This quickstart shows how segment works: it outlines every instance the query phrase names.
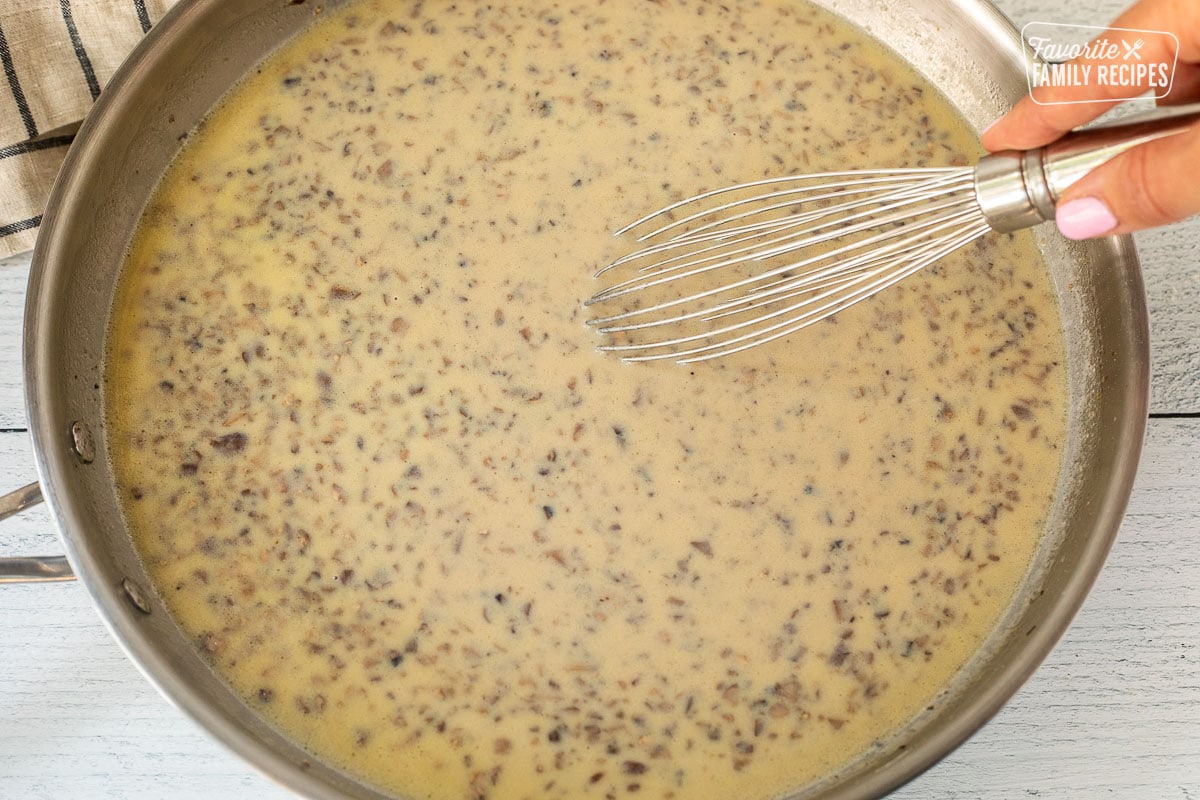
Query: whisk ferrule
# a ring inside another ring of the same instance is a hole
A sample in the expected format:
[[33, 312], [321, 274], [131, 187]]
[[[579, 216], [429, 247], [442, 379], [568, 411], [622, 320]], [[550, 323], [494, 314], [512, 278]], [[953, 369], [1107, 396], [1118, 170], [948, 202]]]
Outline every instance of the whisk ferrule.
[[993, 230], [1000, 232], [1010, 232], [1034, 226], [1054, 218], [1056, 201], [1044, 171], [1043, 150], [1003, 151], [984, 157], [978, 162], [974, 172], [975, 196], [984, 217]]

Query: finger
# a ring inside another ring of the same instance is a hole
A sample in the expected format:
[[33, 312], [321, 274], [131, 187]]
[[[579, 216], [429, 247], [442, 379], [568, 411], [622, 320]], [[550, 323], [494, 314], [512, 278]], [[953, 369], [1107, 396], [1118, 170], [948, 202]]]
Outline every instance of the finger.
[[[982, 145], [991, 152], [1010, 149], [1027, 150], [1043, 146], [1057, 139], [1067, 131], [1100, 115], [1111, 106], [1091, 103], [1080, 105], [1042, 105], [1027, 94], [1004, 116], [983, 132]], [[1085, 110], [1086, 118], [1081, 120]]]
[[1063, 235], [1073, 239], [1084, 239], [1102, 235], [1126, 233], [1180, 221], [1200, 212], [1200, 194], [1192, 177], [1200, 160], [1200, 124], [1182, 133], [1154, 141], [1128, 151], [1090, 173], [1064, 193], [1057, 207], [1056, 223]]
[[1169, 93], [1158, 101], [1158, 105], [1165, 106], [1181, 105], [1200, 101], [1200, 64], [1179, 64], [1175, 72], [1174, 77]]
[[[1092, 80], [1081, 85], [1039, 86], [985, 132], [982, 142], [988, 150], [1025, 149], [1041, 146], [1055, 140], [1064, 133], [1095, 118], [1111, 108], [1113, 102], [1143, 94], [1149, 86], [1145, 81], [1119, 86], [1094, 79], [1100, 68], [1110, 69], [1124, 62], [1124, 43], [1143, 39], [1146, 43], [1139, 52], [1142, 63], [1190, 64], [1200, 61], [1200, 16], [1194, 7], [1195, 0], [1141, 0], [1115, 20], [1111, 27], [1092, 42], [1106, 40], [1117, 45], [1116, 58], [1089, 58], [1084, 56], [1068, 62], [1068, 67], [1090, 67]], [[1175, 35], [1169, 36], [1121, 32], [1118, 28], [1165, 31]]]
[[[1091, 119], [1079, 121], [1080, 108], [1089, 108], [1095, 117], [1110, 109], [1111, 105], [1088, 104], [1082, 105], [1041, 106], [1027, 96], [995, 125], [983, 133], [983, 145], [991, 152], [1004, 149], [1018, 149], [1025, 150], [1043, 146], [1057, 139], [1064, 133]], [[1169, 93], [1160, 101], [1158, 105], [1180, 105], [1200, 100], [1200, 64], [1181, 63], [1177, 65]]]

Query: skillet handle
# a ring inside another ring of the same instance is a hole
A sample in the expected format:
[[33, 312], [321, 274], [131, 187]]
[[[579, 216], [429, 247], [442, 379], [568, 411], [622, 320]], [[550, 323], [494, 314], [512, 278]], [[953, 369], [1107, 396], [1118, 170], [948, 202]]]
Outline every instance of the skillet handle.
[[[28, 582], [45, 582], [74, 580], [75, 577], [65, 557], [61, 556], [46, 556], [42, 557], [10, 557], [0, 558], [0, 584]], [[1, 521], [43, 501], [40, 485], [36, 482], [0, 497], [0, 519]]]

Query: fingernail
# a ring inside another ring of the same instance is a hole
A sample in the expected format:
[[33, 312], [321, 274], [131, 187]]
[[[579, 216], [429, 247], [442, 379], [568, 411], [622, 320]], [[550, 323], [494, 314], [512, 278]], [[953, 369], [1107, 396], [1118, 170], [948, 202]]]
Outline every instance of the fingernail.
[[981, 138], [985, 137], [1003, 118], [1003, 116], [996, 119], [984, 128], [980, 134]]
[[1079, 240], [1091, 238], [1105, 234], [1117, 227], [1118, 221], [1106, 204], [1100, 199], [1092, 197], [1085, 197], [1059, 205], [1056, 210], [1056, 224], [1062, 235], [1070, 239]]

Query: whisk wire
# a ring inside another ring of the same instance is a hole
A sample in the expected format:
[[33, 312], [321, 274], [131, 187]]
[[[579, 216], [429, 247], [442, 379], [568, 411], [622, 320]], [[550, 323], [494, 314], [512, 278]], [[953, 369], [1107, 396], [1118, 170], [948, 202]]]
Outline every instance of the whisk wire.
[[[975, 230], [970, 230], [930, 253], [919, 261], [911, 263], [903, 269], [889, 269], [882, 272], [881, 278], [825, 306], [797, 316], [770, 328], [740, 337], [718, 346], [696, 349], [706, 355], [694, 356], [685, 352], [670, 356], [684, 364], [732, 354], [779, 339], [825, 319], [864, 299], [892, 286], [972, 241], [985, 234], [990, 228], [985, 225]], [[805, 307], [809, 305], [807, 301], [794, 307]]]
[[[950, 184], [959, 184], [971, 178], [960, 170], [954, 170], [942, 176], [928, 178], [916, 187], [910, 181], [894, 180], [872, 186], [870, 181], [855, 182], [849, 185], [863, 184], [864, 188], [858, 191], [833, 191], [820, 194], [805, 194], [805, 189], [789, 190], [789, 194], [804, 194], [801, 198], [750, 209], [736, 214], [722, 217], [674, 236], [668, 241], [679, 243], [689, 241], [708, 231], [736, 230], [732, 224], [738, 220], [792, 207], [801, 203], [812, 203], [837, 197], [849, 197], [867, 192], [866, 197], [804, 212], [795, 212], [772, 222], [777, 225], [830, 216], [851, 209], [874, 205], [881, 205], [908, 197], [928, 196], [929, 191]], [[730, 208], [751, 203], [768, 202], [784, 194], [773, 193], [756, 197], [751, 200], [734, 201], [720, 208], [693, 213], [688, 219], [692, 221], [710, 215], [722, 213]], [[835, 184], [822, 184], [821, 189]], [[648, 234], [643, 240], [650, 239]]]
[[[766, 245], [776, 245], [788, 240], [796, 240], [824, 227], [832, 226], [844, 233], [852, 232], [843, 224], [851, 220], [869, 216], [869, 211], [841, 217], [824, 225], [816, 225], [805, 228], [802, 224], [867, 206], [884, 206], [905, 201], [915, 202], [927, 198], [929, 193], [940, 189], [951, 191], [966, 188], [970, 177], [964, 177], [961, 170], [956, 170], [954, 175], [947, 175], [945, 179], [932, 179], [924, 188], [907, 186], [903, 189], [874, 195], [864, 200], [846, 203], [805, 212], [797, 212], [781, 218], [717, 232], [702, 233], [697, 229], [678, 235], [658, 244], [648, 246], [617, 260], [597, 272], [597, 277], [618, 266], [636, 260], [642, 260], [659, 253], [680, 250], [679, 255], [640, 267], [639, 272], [657, 272], [674, 261], [700, 255], [722, 247], [747, 242], [754, 244], [745, 251], [760, 251]], [[635, 278], [598, 293], [589, 303], [616, 296], [619, 288], [637, 282]], [[789, 236], [764, 241], [761, 236], [774, 229], [793, 229]], [[689, 249], [698, 244], [711, 241], [717, 244], [698, 250]], [[771, 206], [771, 210], [790, 207], [793, 203]], [[741, 200], [736, 204], [746, 204], [759, 198]], [[725, 218], [720, 224], [726, 224], [731, 221]], [[739, 251], [727, 251], [726, 255]]]
[[[780, 278], [757, 289], [751, 294], [736, 301], [739, 305], [749, 305], [755, 308], [810, 292], [828, 285], [838, 285], [861, 280], [861, 273], [877, 271], [878, 266], [910, 259], [920, 256], [934, 245], [913, 235], [896, 243], [856, 257], [827, 270], [812, 271], [798, 278]], [[936, 233], [971, 221], [971, 212], [965, 211], [949, 218], [926, 233]], [[734, 312], [722, 312], [718, 314], [710, 313], [701, 318], [710, 321]]]
[[[809, 258], [775, 267], [750, 277], [700, 295], [706, 296], [814, 264], [831, 257], [874, 245], [895, 235], [906, 220], [910, 229], [918, 229], [921, 223], [912, 223], [912, 219], [946, 210], [962, 208], [962, 200], [925, 201], [923, 206], [915, 209], [906, 206], [919, 200], [910, 199], [888, 207], [889, 213], [884, 214], [878, 209], [847, 215], [839, 228], [826, 222], [801, 228], [788, 234], [762, 238], [749, 234], [722, 245], [703, 247], [698, 251], [684, 250], [676, 258], [657, 263], [651, 272], [637, 274], [594, 296], [587, 304], [592, 305], [727, 267], [749, 263], [764, 263], [771, 259], [839, 240], [850, 239], [834, 251], [818, 252]], [[594, 325], [603, 326], [631, 314], [643, 314], [698, 299], [696, 295], [689, 294], [649, 308], [630, 310], [592, 320]], [[854, 239], [851, 234], [864, 234], [883, 227], [877, 235]]]
[[[823, 320], [856, 303], [897, 283], [981, 236], [991, 229], [985, 224], [966, 227], [959, 233], [924, 251], [920, 258], [884, 266], [870, 272], [864, 280], [850, 281], [851, 285], [863, 284], [843, 296], [837, 289], [809, 298], [746, 323], [727, 326], [707, 333], [669, 339], [650, 344], [604, 345], [600, 349], [608, 351], [644, 351], [640, 354], [623, 356], [624, 360], [636, 362], [672, 359], [682, 363], [691, 363], [729, 355], [776, 340]], [[728, 339], [710, 342], [697, 347], [656, 353], [643, 352], [650, 349], [675, 348], [700, 340], [711, 339], [800, 309], [804, 311], [779, 322]], [[814, 309], [813, 304], [829, 299]]]
[[[847, 219], [860, 221], [831, 230], [825, 225], [802, 228], [781, 244], [782, 237], [772, 238], [742, 247], [728, 253], [719, 261], [701, 258], [658, 271], [651, 276], [636, 276], [596, 296], [591, 302], [609, 300], [634, 291], [643, 290], [748, 261], [764, 262], [769, 259], [858, 233], [913, 219], [912, 209], [901, 207], [879, 217], [877, 211], [850, 215]], [[612, 322], [637, 316], [644, 316], [740, 288], [882, 243], [899, 235], [934, 227], [942, 221], [942, 216], [914, 221], [900, 228], [889, 228], [865, 238], [850, 241], [835, 249], [761, 271], [748, 277], [701, 291], [675, 297], [648, 307], [625, 310], [592, 321], [604, 333], [627, 329], [612, 327]], [[965, 207], [960, 197], [936, 202], [928, 202], [921, 211], [926, 215], [950, 209], [960, 213], [971, 213], [969, 206]], [[835, 262], [824, 268], [826, 274], [849, 270], [858, 264], [852, 259], [841, 263]], [[894, 252], [885, 246], [875, 255], [882, 257]], [[744, 254], [752, 252], [754, 258], [745, 258]]]
[[[632, 362], [672, 359], [685, 363], [728, 355], [780, 338], [824, 319], [896, 283], [989, 231], [973, 192], [973, 172], [968, 168], [921, 169], [828, 173], [801, 178], [800, 185], [777, 188], [795, 178], [768, 179], [716, 190], [664, 207], [621, 230], [626, 233], [663, 215], [674, 215], [687, 205], [697, 208], [638, 238], [646, 246], [606, 266], [598, 275], [620, 267], [633, 268], [635, 274], [604, 289], [587, 301], [587, 305], [608, 304], [626, 297], [625, 307], [589, 321], [601, 332], [616, 338], [600, 347]], [[708, 201], [731, 193], [762, 190], [768, 191], [711, 205]], [[656, 340], [641, 334], [674, 327], [681, 331]], [[723, 282], [717, 276], [729, 269], [733, 273]], [[671, 293], [675, 285], [691, 288]]]
[[[925, 177], [959, 171], [959, 168], [934, 168], [914, 168], [838, 171], [820, 173], [804, 176], [789, 176], [769, 178], [727, 186], [701, 193], [675, 202], [654, 211], [616, 231], [614, 235], [621, 237], [657, 217], [669, 214], [686, 205], [703, 203], [712, 198], [726, 193], [753, 190], [763, 187], [782, 183], [809, 180], [843, 178], [850, 180], [869, 176], [914, 177]], [[639, 238], [639, 241], [650, 238], [651, 233]]]
[[[807, 299], [809, 303], [828, 297], [840, 287], [863, 283], [884, 269], [922, 257], [937, 245], [937, 241], [914, 235], [908, 235], [888, 245], [837, 264], [837, 269], [808, 271], [797, 277], [779, 279], [755, 291], [715, 305], [677, 314], [673, 316], [610, 326], [600, 329], [609, 333], [638, 330], [667, 325], [674, 325], [694, 319], [709, 321], [768, 306], [784, 300], [825, 290], [833, 290]], [[681, 337], [683, 341], [693, 341], [731, 332], [789, 312], [793, 308], [787, 307], [738, 324]], [[968, 224], [972, 221], [969, 212], [961, 212], [941, 220], [924, 232], [934, 234]], [[697, 299], [735, 287], [731, 285], [695, 295]], [[646, 345], [621, 345], [613, 349], [629, 349]], [[670, 342], [677, 345], [682, 340], [678, 337]]]
[[[738, 220], [781, 209], [789, 208], [800, 203], [813, 203], [829, 199], [853, 196], [864, 193], [871, 193], [860, 204], [878, 203], [882, 191], [911, 189], [911, 181], [892, 177], [873, 177], [839, 183], [825, 183], [776, 191], [757, 196], [752, 201], [756, 203], [772, 203], [759, 208], [754, 208], [726, 217], [716, 219], [711, 222], [677, 235], [667, 242], [690, 239], [713, 228], [723, 228]], [[698, 211], [639, 236], [638, 241], [647, 241], [660, 238], [676, 228], [687, 225], [709, 216], [722, 214], [726, 211], [746, 204], [747, 200], [734, 200], [718, 206]], [[797, 216], [827, 215], [834, 212], [832, 208], [814, 210]], [[786, 224], [786, 219], [775, 222]], [[783, 202], [772, 202], [786, 198]], [[846, 207], [840, 204], [835, 208]]]

